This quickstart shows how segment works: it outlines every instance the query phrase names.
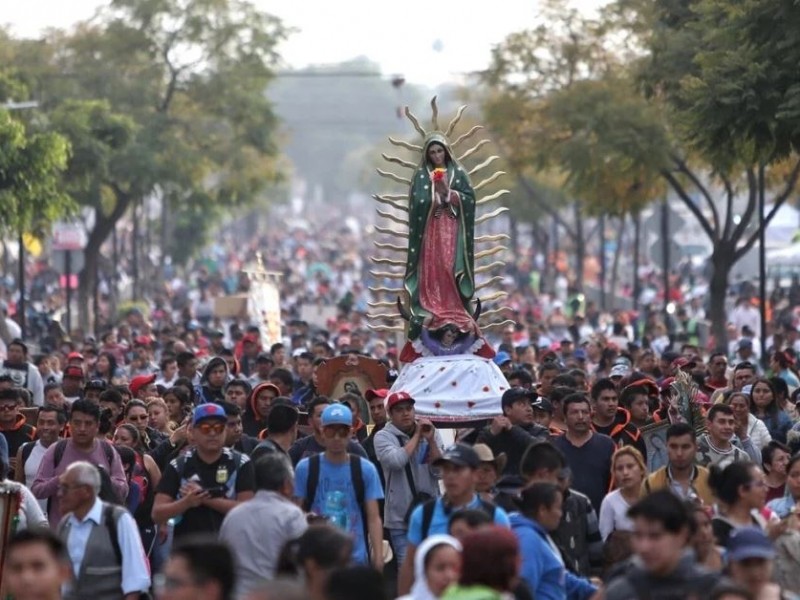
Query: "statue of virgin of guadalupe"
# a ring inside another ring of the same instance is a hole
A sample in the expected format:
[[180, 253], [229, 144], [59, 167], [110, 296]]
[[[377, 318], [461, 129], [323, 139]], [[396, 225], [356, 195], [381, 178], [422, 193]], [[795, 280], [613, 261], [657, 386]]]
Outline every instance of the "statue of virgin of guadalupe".
[[466, 170], [460, 165], [451, 151], [446, 136], [439, 132], [432, 132], [425, 137], [420, 165], [414, 173], [409, 192], [409, 247], [403, 286], [409, 297], [409, 340], [417, 340], [424, 330], [434, 332], [455, 327], [462, 336], [474, 339], [480, 336], [478, 325], [470, 310], [470, 302], [475, 292], [474, 263], [475, 194]]

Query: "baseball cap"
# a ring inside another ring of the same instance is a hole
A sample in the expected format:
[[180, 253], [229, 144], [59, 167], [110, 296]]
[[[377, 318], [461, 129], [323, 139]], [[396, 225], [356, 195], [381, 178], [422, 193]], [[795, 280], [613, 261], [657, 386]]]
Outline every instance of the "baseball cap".
[[346, 405], [338, 404], [332, 404], [324, 409], [321, 416], [322, 426], [343, 425], [350, 427], [352, 424], [352, 412]]
[[75, 379], [79, 379], [84, 380], [85, 376], [83, 369], [79, 366], [75, 365], [71, 365], [66, 367], [63, 372], [63, 378], [65, 379], [70, 378]]
[[129, 388], [133, 396], [136, 396], [141, 388], [145, 386], [155, 382], [156, 378], [156, 374], [152, 374], [148, 375], [140, 375], [133, 378], [129, 384]]
[[609, 378], [620, 377], [620, 378], [625, 377], [629, 374], [630, 370], [626, 365], [620, 364], [613, 366], [609, 373]]
[[297, 358], [306, 353], [308, 353], [308, 349], [304, 347], [300, 347], [292, 351], [292, 358]]
[[141, 335], [135, 338], [134, 343], [137, 346], [148, 346], [152, 345], [153, 340], [150, 336], [146, 335]]
[[676, 359], [680, 357], [680, 354], [674, 351], [669, 350], [662, 353], [661, 359], [670, 363], [672, 363]]
[[538, 394], [534, 391], [523, 388], [514, 387], [507, 390], [503, 393], [501, 401], [501, 407], [504, 408], [510, 406], [515, 403], [521, 401], [531, 401], [537, 398]]
[[760, 528], [754, 527], [744, 527], [740, 528], [735, 528], [731, 534], [727, 545], [728, 553], [727, 558], [732, 561], [741, 561], [753, 558], [768, 559], [774, 558], [776, 553], [772, 543], [768, 537]]
[[413, 405], [415, 402], [414, 398], [408, 393], [404, 391], [400, 391], [398, 392], [394, 392], [386, 396], [385, 404], [386, 410], [390, 410], [397, 405], [405, 402], [409, 402]]
[[509, 353], [503, 351], [499, 351], [496, 355], [493, 360], [493, 361], [497, 366], [501, 366], [511, 361], [511, 357]]
[[258, 344], [259, 342], [259, 337], [257, 334], [253, 333], [248, 333], [244, 335], [242, 339], [242, 343], [249, 343]]
[[476, 444], [472, 447], [479, 459], [481, 463], [493, 463], [498, 473], [502, 473], [507, 463], [507, 457], [505, 453], [501, 453], [496, 456], [488, 445], [480, 443], [481, 444]]
[[539, 397], [531, 403], [532, 409], [544, 411], [553, 414], [553, 408], [551, 402], [547, 398]]
[[365, 391], [364, 398], [368, 402], [376, 398], [381, 398], [385, 399], [389, 393], [389, 390], [385, 388], [378, 389], [369, 389]]
[[85, 390], [87, 391], [92, 390], [96, 390], [103, 391], [107, 389], [108, 385], [104, 380], [100, 379], [94, 379], [85, 384]]
[[458, 443], [447, 448], [440, 458], [433, 462], [433, 466], [440, 466], [444, 463], [449, 463], [461, 466], [465, 466], [476, 470], [481, 461], [475, 450], [466, 444]]
[[587, 359], [587, 355], [585, 349], [581, 348], [577, 348], [573, 353], [573, 358], [577, 360], [582, 361]]
[[207, 419], [214, 419], [227, 420], [227, 417], [223, 407], [215, 403], [205, 403], [197, 406], [194, 410], [192, 424], [196, 425], [201, 421]]
[[739, 340], [738, 345], [738, 349], [750, 348], [750, 350], [753, 346], [753, 343], [751, 339], [747, 338], [743, 338]]
[[675, 380], [675, 378], [674, 377], [670, 377], [662, 380], [659, 385], [660, 390], [662, 393], [670, 389], [670, 387]]
[[690, 359], [685, 357], [681, 356], [672, 361], [671, 366], [676, 369], [689, 368], [693, 368], [697, 365], [696, 361]]
[[274, 360], [270, 354], [265, 352], [263, 352], [258, 354], [256, 358], [256, 362], [268, 362], [274, 364]]
[[68, 353], [67, 360], [79, 360], [83, 361], [84, 360], [84, 356], [79, 352], [75, 351]]

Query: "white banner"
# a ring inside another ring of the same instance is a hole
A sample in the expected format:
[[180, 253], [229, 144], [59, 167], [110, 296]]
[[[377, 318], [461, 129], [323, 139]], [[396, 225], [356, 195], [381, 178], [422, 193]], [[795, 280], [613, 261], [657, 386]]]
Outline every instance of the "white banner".
[[272, 344], [282, 342], [281, 323], [280, 295], [277, 283], [273, 280], [251, 279], [250, 291], [248, 305], [248, 312], [251, 322], [258, 324], [261, 334], [261, 342], [262, 346], [266, 351]]

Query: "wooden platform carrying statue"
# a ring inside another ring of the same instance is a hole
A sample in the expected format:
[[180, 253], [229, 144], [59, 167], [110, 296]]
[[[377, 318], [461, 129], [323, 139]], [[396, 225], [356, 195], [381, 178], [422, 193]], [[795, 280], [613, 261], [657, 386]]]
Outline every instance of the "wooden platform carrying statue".
[[[491, 359], [495, 352], [482, 336], [482, 329], [505, 326], [509, 321], [495, 321], [502, 308], [482, 312], [483, 304], [503, 298], [506, 292], [495, 292], [481, 298], [479, 291], [490, 288], [503, 278], [490, 274], [504, 265], [500, 260], [477, 266], [476, 261], [493, 257], [507, 249], [497, 243], [509, 238], [506, 234], [475, 236], [475, 227], [508, 211], [503, 207], [479, 216], [475, 214], [485, 205], [509, 193], [506, 189], [478, 199], [475, 193], [504, 175], [500, 170], [473, 186], [471, 176], [484, 169], [498, 158], [494, 155], [468, 170], [463, 163], [489, 142], [485, 138], [458, 156], [458, 148], [483, 128], [475, 126], [451, 143], [450, 139], [466, 108], [462, 105], [444, 132], [439, 129], [436, 97], [432, 98], [432, 131], [425, 131], [406, 106], [405, 113], [422, 139], [421, 144], [388, 138], [393, 145], [418, 153], [417, 162], [383, 154], [385, 161], [412, 170], [410, 179], [378, 168], [379, 175], [408, 186], [403, 194], [377, 194], [373, 198], [394, 210], [377, 210], [378, 214], [400, 227], [375, 227], [378, 233], [389, 237], [375, 242], [382, 255], [371, 258], [375, 264], [388, 266], [388, 271], [370, 271], [378, 280], [403, 282], [399, 287], [382, 286], [370, 288], [377, 300], [370, 303], [372, 329], [387, 331], [406, 331], [407, 339], [399, 359], [406, 364], [393, 388], [411, 392], [416, 401], [417, 412], [441, 421], [459, 422], [484, 418], [498, 413], [500, 396], [508, 384]], [[387, 308], [396, 308], [397, 312], [380, 312]]]

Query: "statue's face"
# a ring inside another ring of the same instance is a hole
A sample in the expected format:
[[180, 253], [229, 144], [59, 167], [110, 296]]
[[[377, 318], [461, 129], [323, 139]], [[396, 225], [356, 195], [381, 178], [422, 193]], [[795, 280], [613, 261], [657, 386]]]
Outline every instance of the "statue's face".
[[445, 150], [443, 146], [439, 144], [431, 144], [428, 149], [427, 153], [429, 162], [435, 167], [445, 167], [446, 154]]
[[442, 344], [445, 346], [451, 346], [455, 342], [458, 335], [458, 332], [448, 327], [444, 332], [442, 336]]

